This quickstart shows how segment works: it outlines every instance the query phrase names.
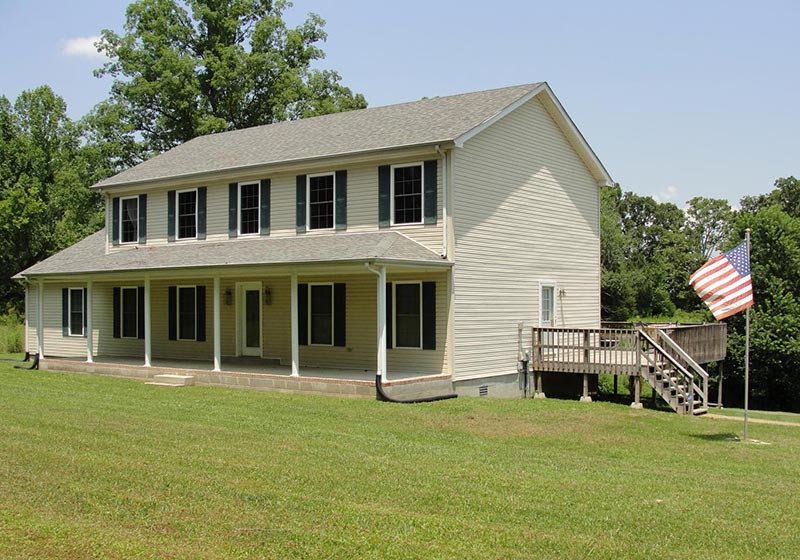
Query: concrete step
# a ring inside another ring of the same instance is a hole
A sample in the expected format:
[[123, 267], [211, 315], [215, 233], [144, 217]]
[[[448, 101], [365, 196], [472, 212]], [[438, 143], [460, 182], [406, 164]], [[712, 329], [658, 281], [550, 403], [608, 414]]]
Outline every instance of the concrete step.
[[166, 374], [159, 374], [153, 376], [153, 380], [145, 383], [149, 385], [162, 386], [182, 387], [195, 385], [195, 377], [190, 375]]

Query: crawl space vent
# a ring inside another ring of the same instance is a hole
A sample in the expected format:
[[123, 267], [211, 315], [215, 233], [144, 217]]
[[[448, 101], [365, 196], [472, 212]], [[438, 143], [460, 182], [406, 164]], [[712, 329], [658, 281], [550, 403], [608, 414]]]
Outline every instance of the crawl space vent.
[[479, 395], [480, 397], [484, 397], [488, 396], [488, 394], [489, 390], [488, 385], [481, 385], [483, 386], [479, 386]]

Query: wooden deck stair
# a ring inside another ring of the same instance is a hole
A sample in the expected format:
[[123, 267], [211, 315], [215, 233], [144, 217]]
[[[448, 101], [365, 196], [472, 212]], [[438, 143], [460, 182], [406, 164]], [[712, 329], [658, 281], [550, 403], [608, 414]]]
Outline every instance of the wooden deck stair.
[[699, 415], [708, 412], [709, 376], [697, 361], [709, 362], [724, 359], [725, 353], [726, 326], [722, 323], [683, 327], [671, 325], [633, 325], [629, 328], [604, 328], [594, 329], [541, 327], [532, 329], [532, 369], [535, 375], [535, 386], [541, 391], [543, 373], [555, 373], [582, 374], [584, 378], [584, 397], [587, 401], [588, 376], [603, 374], [636, 378], [634, 406], [640, 407], [640, 379], [644, 378], [658, 395], [677, 413]]

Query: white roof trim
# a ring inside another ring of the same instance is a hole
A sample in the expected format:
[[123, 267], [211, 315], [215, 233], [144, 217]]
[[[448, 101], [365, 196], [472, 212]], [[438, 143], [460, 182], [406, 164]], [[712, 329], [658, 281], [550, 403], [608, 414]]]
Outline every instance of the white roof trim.
[[596, 174], [601, 178], [598, 182], [599, 186], [613, 185], [614, 181], [560, 102], [546, 82], [544, 82], [495, 115], [458, 137], [454, 140], [455, 146], [459, 148], [463, 147], [465, 142], [506, 116], [538, 95], [545, 92], [557, 110], [564, 126], [576, 141], [576, 147], [585, 161], [593, 167]]

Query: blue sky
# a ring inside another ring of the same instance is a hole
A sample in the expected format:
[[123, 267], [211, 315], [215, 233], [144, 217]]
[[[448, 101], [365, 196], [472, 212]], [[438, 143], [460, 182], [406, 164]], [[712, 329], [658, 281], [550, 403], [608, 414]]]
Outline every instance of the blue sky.
[[[694, 196], [726, 198], [735, 203], [744, 195], [768, 192], [777, 177], [800, 176], [800, 50], [797, 43], [800, 2], [764, 0], [760, 2], [718, 1], [627, 2], [610, 0], [602, 2], [515, 2], [504, 0], [485, 2], [405, 0], [401, 2], [297, 0], [286, 16], [292, 25], [301, 22], [307, 12], [319, 13], [327, 22], [326, 58], [319, 66], [339, 70], [345, 84], [364, 94], [372, 106], [543, 80], [547, 80], [612, 175], [623, 188], [680, 204]], [[103, 61], [69, 40], [94, 36], [103, 28], [122, 30], [126, 0], [23, 1], [0, 0], [0, 93], [13, 100], [21, 91], [46, 83], [67, 100], [71, 117], [79, 117], [108, 94], [109, 81], [94, 78], [91, 71]]]

